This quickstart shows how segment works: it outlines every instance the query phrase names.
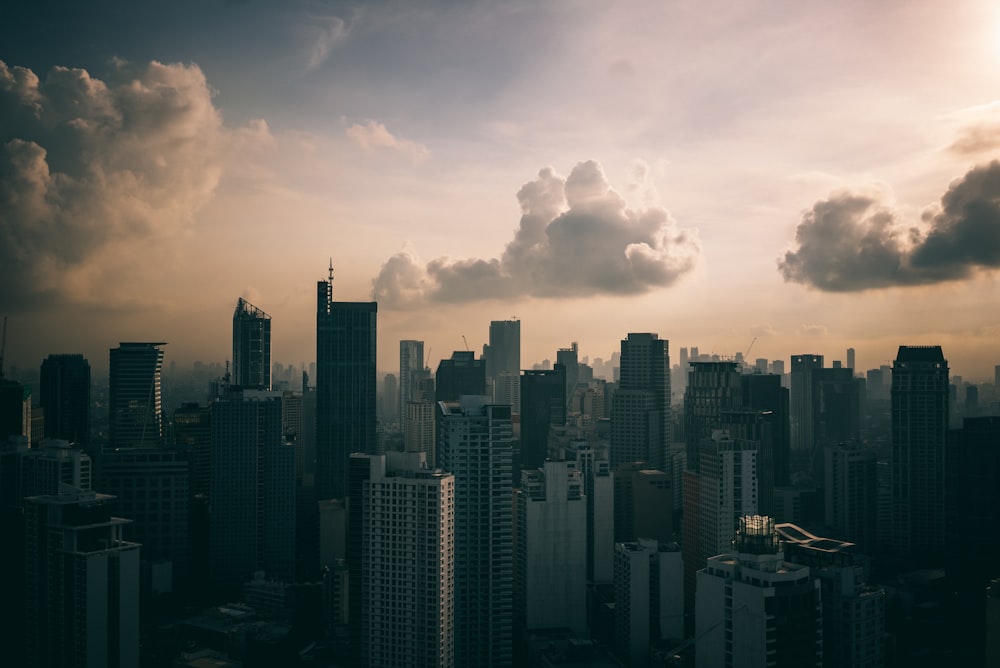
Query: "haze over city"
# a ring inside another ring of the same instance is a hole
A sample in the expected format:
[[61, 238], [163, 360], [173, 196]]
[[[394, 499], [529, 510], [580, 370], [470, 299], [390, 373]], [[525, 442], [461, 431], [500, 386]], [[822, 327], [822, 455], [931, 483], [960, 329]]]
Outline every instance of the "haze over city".
[[99, 370], [119, 340], [168, 341], [167, 358], [180, 364], [226, 359], [233, 305], [241, 295], [272, 315], [274, 360], [297, 363], [315, 358], [315, 284], [334, 260], [336, 300], [379, 300], [379, 368], [392, 371], [400, 338], [426, 340], [431, 368], [454, 350], [481, 350], [490, 319], [520, 319], [527, 367], [577, 340], [582, 355], [608, 358], [626, 332], [655, 331], [672, 343], [722, 355], [745, 351], [756, 337], [751, 357], [783, 358], [804, 351], [839, 360], [848, 346], [856, 348], [861, 370], [889, 362], [900, 344], [941, 344], [954, 374], [986, 379], [998, 361], [997, 268], [1000, 263], [1000, 121], [1000, 11], [990, 2], [610, 3], [294, 2], [283, 3], [38, 3], [0, 9], [0, 312], [9, 315], [7, 365], [33, 368], [48, 352], [83, 352]]

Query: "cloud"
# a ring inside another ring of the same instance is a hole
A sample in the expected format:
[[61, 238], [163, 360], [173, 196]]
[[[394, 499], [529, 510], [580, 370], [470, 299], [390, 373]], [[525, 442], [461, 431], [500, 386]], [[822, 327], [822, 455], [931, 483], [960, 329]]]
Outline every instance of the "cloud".
[[426, 302], [468, 302], [524, 296], [551, 298], [641, 294], [672, 285], [694, 268], [701, 253], [696, 233], [679, 229], [665, 208], [654, 206], [631, 210], [619, 194], [611, 189], [598, 162], [590, 161], [578, 163], [567, 178], [560, 177], [550, 168], [542, 169], [535, 180], [525, 184], [517, 194], [522, 209], [521, 224], [499, 258], [454, 260], [443, 256], [424, 265], [413, 251], [406, 249], [385, 262], [373, 283], [376, 299], [393, 307], [417, 306]]
[[128, 261], [138, 243], [165, 238], [189, 225], [195, 212], [209, 199], [221, 175], [218, 153], [223, 125], [204, 76], [197, 66], [154, 63], [138, 69], [119, 61], [107, 82], [92, 78], [86, 70], [54, 67], [43, 80], [26, 68], [9, 67], [0, 60], [0, 286], [0, 308], [25, 308], [45, 302], [101, 302], [129, 286], [107, 282], [105, 268]]
[[841, 192], [817, 203], [804, 216], [796, 231], [796, 248], [788, 251], [778, 261], [779, 270], [787, 282], [796, 282], [825, 291], [840, 292], [931, 284], [968, 278], [979, 272], [1000, 268], [1000, 161], [974, 168], [950, 185], [939, 206], [926, 212], [919, 226], [904, 227], [895, 212], [877, 196]]
[[348, 23], [339, 17], [333, 16], [320, 17], [315, 16], [310, 19], [309, 27], [307, 60], [306, 65], [307, 70], [315, 70], [325, 63], [334, 47], [349, 35], [350, 27]]
[[405, 154], [415, 161], [423, 160], [430, 155], [429, 149], [421, 144], [400, 138], [392, 134], [385, 125], [373, 120], [368, 120], [363, 124], [353, 124], [346, 129], [345, 133], [348, 139], [356, 145], [366, 151], [375, 151], [383, 149], [395, 151]]

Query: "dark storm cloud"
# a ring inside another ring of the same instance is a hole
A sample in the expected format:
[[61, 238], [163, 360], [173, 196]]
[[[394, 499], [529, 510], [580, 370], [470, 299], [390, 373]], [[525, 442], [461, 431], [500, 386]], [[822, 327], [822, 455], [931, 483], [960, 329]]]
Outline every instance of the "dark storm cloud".
[[118, 62], [107, 82], [93, 78], [85, 70], [56, 67], [42, 79], [28, 69], [8, 66], [0, 60], [0, 285], [0, 308], [16, 309], [39, 300], [73, 302], [101, 301], [105, 296], [95, 291], [104, 282], [103, 266], [128, 255], [135, 242], [164, 238], [184, 227], [215, 188], [219, 174], [217, 153], [222, 123], [201, 70], [195, 66], [152, 64], [139, 69]]
[[467, 302], [511, 297], [519, 295], [538, 297], [573, 297], [639, 294], [671, 285], [693, 268], [701, 252], [696, 235], [688, 230], [679, 230], [665, 208], [629, 209], [620, 195], [610, 188], [598, 162], [580, 162], [564, 180], [550, 168], [542, 169], [536, 179], [524, 185], [517, 194], [522, 211], [519, 228], [499, 258], [455, 260], [443, 257], [423, 265], [414, 254], [406, 250], [388, 259], [373, 282], [376, 298], [389, 305], [404, 306], [427, 302]]
[[893, 212], [875, 198], [848, 193], [836, 194], [815, 204], [804, 216], [796, 231], [796, 249], [788, 251], [777, 263], [785, 280], [833, 292], [928, 284], [967, 278], [979, 271], [1000, 268], [1000, 161], [974, 168], [953, 183], [942, 197], [940, 207], [924, 215], [923, 226], [904, 229]]

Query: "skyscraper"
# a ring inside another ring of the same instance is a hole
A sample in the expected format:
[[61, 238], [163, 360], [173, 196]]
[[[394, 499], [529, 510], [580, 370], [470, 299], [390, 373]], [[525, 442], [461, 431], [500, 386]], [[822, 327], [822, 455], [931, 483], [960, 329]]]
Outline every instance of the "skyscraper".
[[614, 606], [615, 646], [619, 657], [629, 666], [650, 666], [650, 650], [655, 641], [670, 639], [677, 641], [684, 637], [683, 604], [683, 580], [681, 555], [677, 543], [662, 543], [646, 537], [637, 541], [616, 543], [614, 551]]
[[894, 541], [895, 548], [901, 553], [931, 564], [938, 562], [945, 554], [946, 462], [945, 449], [949, 420], [949, 369], [940, 346], [901, 346], [893, 365], [891, 391]]
[[167, 344], [160, 342], [121, 342], [119, 347], [110, 350], [110, 391], [109, 396], [110, 426], [109, 439], [111, 448], [154, 447], [159, 445], [163, 435], [163, 424], [161, 398], [161, 373], [164, 351], [159, 347]]
[[233, 348], [232, 352], [233, 372], [233, 382], [235, 386], [251, 389], [269, 390], [271, 386], [271, 320], [270, 316], [241, 297], [237, 303], [233, 317]]
[[621, 341], [620, 374], [619, 385], [612, 401], [611, 422], [611, 467], [628, 462], [643, 461], [660, 470], [665, 469], [666, 453], [671, 441], [671, 407], [669, 343], [654, 333], [630, 333]]
[[684, 429], [688, 469], [697, 472], [699, 468], [699, 456], [702, 439], [711, 437], [713, 431], [721, 427], [721, 415], [725, 412], [737, 409], [741, 404], [741, 377], [736, 362], [727, 362], [691, 361], [684, 401]]
[[454, 351], [450, 359], [441, 359], [436, 373], [435, 390], [435, 401], [457, 401], [461, 396], [466, 395], [480, 396], [486, 394], [486, 385], [485, 364], [482, 359], [475, 359], [475, 353], [471, 351]]
[[492, 380], [494, 389], [494, 401], [499, 404], [511, 403], [515, 413], [520, 413], [519, 397], [517, 380], [521, 370], [520, 347], [520, 320], [506, 320], [504, 321], [491, 321], [489, 329], [489, 343], [485, 358], [487, 379]]
[[512, 662], [512, 549], [512, 460], [514, 439], [510, 406], [490, 404], [486, 396], [465, 396], [458, 402], [439, 402], [437, 415], [438, 465], [455, 475], [455, 665], [460, 666], [510, 666]]
[[62, 485], [58, 494], [27, 498], [25, 509], [26, 547], [25, 555], [26, 625], [25, 637], [27, 666], [79, 666], [85, 668], [137, 668], [139, 664], [139, 545], [123, 540], [122, 530], [127, 521], [110, 515], [113, 497]]
[[40, 373], [40, 390], [39, 403], [44, 412], [45, 437], [66, 440], [85, 447], [90, 441], [90, 404], [91, 378], [90, 365], [82, 355], [76, 354], [48, 355], [42, 363]]
[[829, 446], [824, 449], [825, 464], [824, 468], [825, 484], [825, 524], [837, 531], [836, 535], [859, 545], [869, 553], [874, 550], [877, 513], [877, 466], [875, 450], [863, 448], [859, 443], [846, 443]]
[[536, 469], [542, 466], [548, 454], [548, 441], [550, 427], [566, 425], [566, 398], [565, 367], [558, 363], [554, 370], [526, 370], [521, 377], [521, 439], [519, 465], [521, 469]]
[[424, 370], [424, 342], [416, 340], [400, 340], [399, 374], [399, 415], [405, 426], [406, 404], [414, 399], [417, 391], [417, 382], [421, 377]]
[[790, 400], [790, 428], [791, 450], [799, 452], [811, 452], [815, 445], [813, 418], [813, 390], [812, 371], [824, 368], [824, 359], [822, 355], [808, 354], [802, 355], [793, 355], [791, 359]]
[[319, 499], [341, 498], [346, 495], [347, 465], [349, 455], [354, 452], [373, 454], [377, 448], [376, 429], [376, 336], [377, 302], [333, 302], [333, 271], [331, 266], [328, 279], [317, 283], [316, 460], [316, 486]]
[[353, 454], [350, 459], [350, 520], [361, 525], [351, 527], [353, 541], [361, 544], [351, 546], [352, 556], [357, 563], [349, 564], [350, 573], [356, 577], [351, 583], [351, 623], [354, 627], [356, 665], [378, 667], [423, 667], [446, 668], [456, 665], [454, 654], [454, 627], [458, 620], [454, 612], [455, 522], [455, 478], [451, 473], [421, 468], [421, 454], [407, 454], [387, 463], [386, 456]]

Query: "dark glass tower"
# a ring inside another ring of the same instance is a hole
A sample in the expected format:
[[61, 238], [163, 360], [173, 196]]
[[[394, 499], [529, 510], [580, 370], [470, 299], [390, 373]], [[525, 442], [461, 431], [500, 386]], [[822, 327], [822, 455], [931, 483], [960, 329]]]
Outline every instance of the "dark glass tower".
[[504, 372], [515, 374], [520, 373], [520, 320], [508, 320], [506, 321], [491, 321], [489, 329], [489, 346], [486, 358], [486, 376], [493, 379], [498, 378]]
[[486, 383], [485, 364], [482, 359], [476, 359], [473, 351], [454, 351], [450, 359], [441, 359], [436, 373], [435, 396], [435, 401], [457, 401], [461, 396], [468, 395], [480, 396], [486, 394]]
[[551, 426], [561, 426], [566, 424], [566, 398], [565, 367], [557, 362], [553, 370], [526, 370], [520, 379], [521, 385], [521, 431], [520, 468], [524, 470], [533, 470], [542, 467], [547, 457], [549, 431]]
[[240, 297], [236, 307], [233, 318], [233, 384], [239, 387], [266, 390], [271, 388], [271, 359], [270, 352], [271, 330], [271, 319], [269, 315]]
[[317, 283], [317, 295], [316, 464], [316, 485], [319, 499], [344, 498], [347, 492], [347, 466], [350, 453], [376, 454], [376, 336], [377, 302], [333, 302], [333, 274], [331, 265], [329, 279]]
[[154, 447], [159, 445], [163, 434], [161, 395], [161, 371], [164, 352], [161, 348], [166, 343], [138, 342], [123, 342], [116, 348], [110, 350], [110, 392], [109, 397], [110, 419], [110, 445], [112, 449], [128, 447]]
[[89, 362], [80, 354], [54, 354], [48, 356], [41, 365], [40, 378], [40, 404], [44, 412], [44, 430], [46, 438], [54, 438], [70, 441], [85, 447], [90, 441], [90, 408], [91, 374]]
[[665, 470], [666, 453], [671, 441], [671, 402], [669, 345], [667, 340], [661, 339], [654, 333], [629, 333], [621, 343], [620, 372], [619, 386], [612, 402], [611, 425], [611, 463], [613, 467], [626, 462], [643, 461], [660, 470]]

